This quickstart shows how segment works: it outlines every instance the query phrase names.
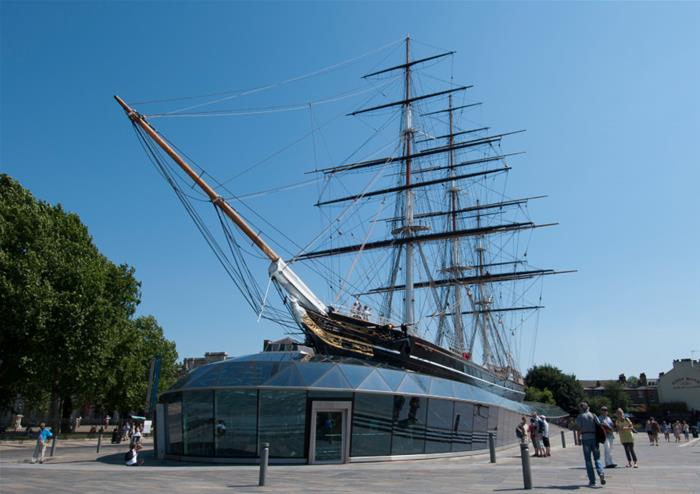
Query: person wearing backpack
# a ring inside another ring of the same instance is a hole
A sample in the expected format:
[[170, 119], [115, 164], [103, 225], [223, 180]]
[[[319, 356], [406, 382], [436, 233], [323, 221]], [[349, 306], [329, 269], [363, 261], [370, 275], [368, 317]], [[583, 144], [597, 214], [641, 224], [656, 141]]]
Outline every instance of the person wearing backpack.
[[544, 427], [544, 423], [537, 414], [533, 411], [531, 421], [531, 426], [533, 429], [533, 434], [532, 438], [535, 451], [534, 457], [545, 457], [545, 451], [543, 441]]
[[582, 445], [587, 474], [589, 481], [589, 487], [596, 486], [595, 471], [598, 473], [601, 485], [605, 485], [606, 481], [603, 469], [600, 460], [600, 451], [598, 442], [596, 436], [596, 427], [600, 426], [600, 422], [596, 416], [590, 412], [588, 402], [581, 402], [579, 406], [580, 414], [576, 417], [577, 433], [580, 445]]
[[549, 438], [549, 424], [545, 415], [541, 415], [540, 418], [543, 424], [543, 430], [542, 439], [545, 450], [545, 456], [551, 456], [551, 450]]

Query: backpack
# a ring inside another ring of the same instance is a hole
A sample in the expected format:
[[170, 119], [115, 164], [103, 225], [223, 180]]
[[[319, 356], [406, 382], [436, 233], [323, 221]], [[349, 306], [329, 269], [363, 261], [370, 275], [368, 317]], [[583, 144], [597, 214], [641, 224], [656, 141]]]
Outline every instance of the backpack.
[[130, 449], [124, 456], [124, 461], [126, 462], [130, 461], [134, 458], [134, 454], [133, 450]]
[[515, 430], [516, 436], [518, 439], [522, 439], [524, 435], [523, 432], [523, 431], [520, 425], [518, 425]]
[[545, 431], [545, 425], [544, 420], [538, 418], [537, 421], [538, 432], [543, 434]]
[[606, 443], [607, 435], [605, 431], [605, 430], [596, 417], [595, 424], [595, 430], [596, 442], [600, 444]]

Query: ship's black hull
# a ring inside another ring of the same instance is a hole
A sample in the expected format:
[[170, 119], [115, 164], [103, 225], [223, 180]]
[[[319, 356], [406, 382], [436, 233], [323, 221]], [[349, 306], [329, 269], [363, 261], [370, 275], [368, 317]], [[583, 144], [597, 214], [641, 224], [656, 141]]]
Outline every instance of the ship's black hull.
[[377, 325], [370, 322], [338, 314], [321, 315], [309, 312], [302, 323], [302, 328], [306, 334], [310, 344], [321, 354], [360, 358], [387, 365], [420, 373], [467, 383], [514, 401], [522, 401], [524, 397], [523, 386], [511, 380], [505, 379], [476, 364], [425, 340], [408, 334], [389, 325]]

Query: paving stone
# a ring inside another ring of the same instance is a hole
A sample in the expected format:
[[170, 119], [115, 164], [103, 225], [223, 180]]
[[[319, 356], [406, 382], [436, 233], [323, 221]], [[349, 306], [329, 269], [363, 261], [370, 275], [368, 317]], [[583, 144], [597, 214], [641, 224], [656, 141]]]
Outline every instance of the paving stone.
[[[268, 473], [269, 486], [258, 487], [258, 467], [251, 465], [240, 466], [224, 465], [188, 464], [154, 459], [148, 442], [144, 451], [146, 466], [129, 468], [122, 463], [126, 445], [103, 444], [100, 454], [96, 454], [96, 441], [59, 441], [55, 457], [42, 465], [29, 464], [33, 443], [0, 443], [0, 492], [9, 494], [68, 493], [92, 493], [123, 494], [125, 488], [134, 488], [141, 492], [170, 494], [217, 493], [368, 493], [424, 494], [433, 492], [462, 494], [491, 492], [504, 493], [523, 491], [522, 471], [518, 448], [498, 450], [496, 464], [490, 464], [488, 454], [459, 458], [336, 465], [322, 465], [270, 466]], [[700, 442], [694, 440], [688, 443], [672, 443], [650, 448], [640, 441], [636, 446], [640, 469], [625, 469], [624, 453], [618, 442], [613, 449], [614, 458], [622, 468], [606, 469], [606, 492], [625, 494], [691, 493], [700, 494]], [[564, 491], [588, 490], [581, 448], [571, 445], [563, 450], [555, 440], [552, 457], [531, 459], [534, 492], [560, 493]]]

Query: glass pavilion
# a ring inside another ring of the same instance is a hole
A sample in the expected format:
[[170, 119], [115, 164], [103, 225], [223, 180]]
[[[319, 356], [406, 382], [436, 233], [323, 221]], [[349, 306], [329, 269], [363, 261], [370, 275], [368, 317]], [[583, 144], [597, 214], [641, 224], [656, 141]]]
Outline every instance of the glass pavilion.
[[264, 352], [214, 363], [193, 370], [161, 396], [165, 453], [169, 458], [246, 463], [257, 463], [262, 443], [269, 443], [271, 463], [332, 463], [352, 461], [370, 461], [468, 454], [472, 451], [488, 448], [488, 433], [494, 433], [497, 446], [516, 441], [514, 430], [522, 415], [534, 411], [529, 405], [512, 401], [475, 386], [398, 369], [378, 366], [359, 360], [333, 358], [321, 356], [311, 357], [303, 352]]

